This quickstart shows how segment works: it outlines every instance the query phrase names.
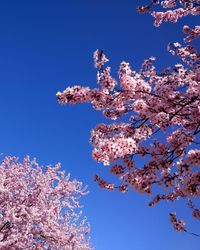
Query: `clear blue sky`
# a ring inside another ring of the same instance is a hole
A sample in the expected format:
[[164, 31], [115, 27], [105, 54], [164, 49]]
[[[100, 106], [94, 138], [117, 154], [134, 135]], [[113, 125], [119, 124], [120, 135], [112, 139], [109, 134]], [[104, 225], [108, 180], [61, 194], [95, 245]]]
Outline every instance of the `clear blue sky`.
[[93, 67], [92, 54], [97, 48], [105, 50], [110, 59], [114, 75], [121, 60], [127, 60], [132, 64], [133, 68], [138, 69], [143, 60], [152, 55], [157, 57], [157, 64], [159, 68], [170, 65], [177, 61], [166, 50], [167, 43], [171, 41], [180, 41], [183, 37], [181, 31], [182, 25], [195, 23], [195, 18], [185, 18], [175, 25], [165, 24], [158, 29], [152, 26], [153, 18], [147, 15], [139, 15], [135, 10], [137, 5], [143, 1], [129, 0], [124, 1], [72, 0], [0, 0], [0, 115], [0, 150], [4, 155], [8, 154], [18, 156], [22, 159], [26, 154], [36, 158], [40, 164], [54, 164], [58, 162], [62, 162], [62, 168], [71, 173], [72, 177], [77, 179], [89, 185], [90, 194], [82, 200], [84, 207], [84, 212], [91, 224], [91, 231], [92, 243], [97, 250], [200, 250], [200, 239], [193, 236], [174, 232], [169, 222], [168, 212], [177, 210], [180, 216], [185, 216], [189, 227], [195, 232], [200, 233], [198, 224], [192, 220], [190, 212], [182, 203], [174, 204], [162, 203], [154, 208], [147, 208], [148, 198], [131, 192], [127, 194], [111, 193], [99, 189], [93, 181], [93, 177], [97, 173], [110, 177], [106, 168], [93, 161], [91, 157], [91, 147], [89, 143], [90, 131], [96, 124], [105, 120], [100, 113], [93, 111], [90, 105], [62, 106], [57, 104], [55, 95], [58, 90], [62, 90], [69, 85], [79, 84], [94, 87], [96, 83], [96, 72]]

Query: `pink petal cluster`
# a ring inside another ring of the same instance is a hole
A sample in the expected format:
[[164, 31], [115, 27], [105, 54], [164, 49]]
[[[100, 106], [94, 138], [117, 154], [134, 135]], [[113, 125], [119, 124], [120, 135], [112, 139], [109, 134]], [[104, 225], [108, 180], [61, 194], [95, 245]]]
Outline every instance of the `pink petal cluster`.
[[176, 7], [176, 0], [166, 0], [161, 2], [161, 6], [164, 8], [172, 8]]
[[183, 220], [177, 220], [176, 215], [175, 213], [170, 213], [170, 220], [173, 225], [175, 230], [178, 231], [185, 231], [185, 224]]
[[176, 23], [178, 20], [179, 19], [190, 14], [190, 11], [186, 9], [182, 8], [180, 8], [173, 10], [169, 10], [165, 12], [152, 12], [152, 16], [155, 18], [154, 25], [157, 27], [161, 25], [163, 21], [164, 22], [171, 22]]
[[193, 212], [193, 217], [199, 219], [200, 219], [200, 209], [194, 209]]
[[75, 86], [71, 88], [67, 88], [63, 93], [59, 92], [57, 94], [58, 101], [61, 103], [66, 103], [75, 104], [79, 102], [86, 102], [92, 98], [90, 98], [91, 94], [91, 90], [87, 87]]
[[189, 132], [184, 129], [178, 129], [171, 133], [166, 139], [171, 148], [174, 150], [174, 154], [181, 156], [183, 154], [184, 150], [187, 146], [191, 144], [194, 137], [194, 135], [193, 134]]
[[97, 49], [94, 53], [93, 57], [94, 61], [94, 64], [95, 68], [100, 68], [102, 69], [105, 63], [109, 61], [106, 57], [104, 53], [102, 52], [104, 51], [100, 51], [100, 53]]
[[[172, 9], [165, 12], [158, 11], [154, 11], [151, 13], [152, 15], [155, 19], [154, 25], [158, 27], [159, 26], [164, 22], [171, 22], [175, 23], [176, 22], [181, 18], [188, 15], [199, 15], [200, 13], [200, 1], [198, 0], [188, 0], [165, 0], [160, 2], [160, 4], [164, 9], [167, 8]], [[159, 1], [153, 0], [152, 1], [149, 5], [141, 6], [140, 5], [137, 9], [139, 13], [146, 13], [151, 12], [152, 8], [152, 5], [159, 4]]]
[[[200, 152], [199, 148], [200, 142], [200, 55], [194, 47], [189, 44], [183, 47], [178, 42], [167, 45], [169, 52], [180, 57], [182, 63], [175, 64], [173, 68], [167, 68], [161, 73], [157, 71], [154, 65], [155, 57], [150, 57], [144, 61], [139, 72], [132, 69], [128, 62], [121, 62], [118, 72], [119, 80], [115, 80], [111, 75], [111, 68], [104, 65], [108, 60], [103, 51], [95, 51], [94, 56], [95, 67], [97, 68], [97, 79], [99, 86], [98, 90], [76, 86], [57, 93], [58, 102], [73, 104], [83, 102], [90, 102], [96, 110], [100, 110], [107, 119], [115, 120], [124, 117], [125, 122], [117, 122], [110, 124], [99, 124], [91, 132], [91, 143], [93, 147], [92, 155], [95, 160], [109, 166], [112, 174], [118, 177], [119, 185], [115, 186], [96, 175], [95, 180], [101, 188], [112, 190], [117, 187], [120, 192], [127, 192], [130, 188], [140, 193], [152, 194], [153, 185], [158, 185], [162, 192], [154, 197], [149, 203], [150, 207], [162, 200], [173, 201], [183, 198], [196, 199], [200, 197]], [[174, 8], [165, 12], [152, 12], [157, 27], [164, 21], [176, 22], [180, 18], [189, 14], [200, 15], [200, 0], [189, 1], [183, 0], [166, 0], [161, 2], [161, 8]], [[184, 41], [189, 42], [199, 36], [199, 25], [191, 29], [185, 25], [183, 30], [187, 35]], [[171, 221], [177, 231], [186, 231], [183, 221], [177, 220], [174, 214], [171, 214]], [[159, 1], [153, 0], [150, 5], [141, 6], [137, 9], [141, 13], [151, 12], [152, 5], [159, 5]], [[199, 209], [193, 206], [193, 218], [199, 218]], [[135, 162], [141, 159], [137, 167]]]
[[183, 167], [184, 165], [184, 167], [189, 166], [200, 166], [200, 150], [196, 149], [194, 150], [189, 150], [189, 151], [186, 158], [180, 162], [179, 161], [179, 166]]
[[[199, 166], [199, 149], [187, 150], [191, 146], [198, 145], [199, 141], [200, 127], [200, 102], [199, 67], [194, 64], [191, 69], [186, 68], [181, 64], [175, 65], [174, 70], [170, 70], [166, 71], [162, 74], [158, 74], [153, 64], [154, 58], [149, 58], [143, 63], [141, 71], [138, 73], [132, 70], [128, 63], [122, 62], [119, 69], [119, 83], [115, 82], [112, 89], [108, 83], [107, 87], [102, 81], [99, 81], [100, 88], [94, 90], [87, 88], [87, 93], [97, 93], [94, 95], [84, 95], [83, 100], [76, 97], [82, 95], [82, 87], [67, 88], [63, 93], [59, 93], [59, 102], [66, 103], [91, 102], [97, 110], [102, 110], [106, 117], [112, 119], [118, 118], [129, 113], [131, 114], [129, 122], [125, 123], [101, 124], [97, 125], [92, 131], [91, 136], [91, 143], [94, 147], [92, 155], [95, 160], [104, 164], [108, 165], [119, 160], [123, 160], [123, 165], [117, 163], [110, 167], [110, 172], [119, 177], [121, 183], [117, 186], [119, 191], [127, 191], [129, 187], [141, 193], [151, 194], [152, 186], [156, 184], [165, 189], [171, 189], [165, 194], [154, 199], [149, 203], [152, 205], [162, 200], [173, 201], [180, 198], [191, 197], [196, 198], [200, 196], [199, 187], [199, 172], [191, 173], [192, 167]], [[106, 181], [99, 177], [95, 179], [101, 188], [105, 188], [109, 190], [114, 190], [114, 184]], [[139, 157], [146, 158], [146, 163], [138, 169], [134, 167], [133, 160], [134, 156]], [[165, 142], [164, 143], [153, 137], [158, 133], [164, 133]], [[181, 54], [183, 61], [185, 57], [185, 53], [180, 51], [180, 46], [178, 43], [174, 45], [174, 50], [179, 50], [177, 54]], [[68, 100], [66, 96], [70, 92], [73, 98]], [[98, 74], [104, 74], [104, 69], [99, 69]]]
[[195, 26], [195, 27], [191, 29], [189, 26], [185, 25], [183, 28], [183, 32], [188, 35], [186, 36], [188, 37], [184, 38], [185, 43], [186, 42], [190, 42], [195, 39], [199, 37], [200, 35], [200, 26]]
[[107, 182], [101, 178], [97, 175], [95, 175], [94, 180], [96, 182], [98, 182], [99, 187], [102, 188], [106, 189], [110, 191], [113, 191], [114, 189], [114, 184], [112, 183]]
[[178, 43], [171, 43], [168, 45], [168, 49], [171, 54], [172, 52], [172, 55], [176, 55], [180, 57], [183, 62], [186, 63], [192, 67], [193, 65], [198, 64], [200, 60], [200, 56], [196, 49], [194, 48], [190, 45], [184, 46], [186, 47], [180, 47], [182, 46]]
[[70, 250], [74, 249], [81, 250], [92, 249], [87, 235], [89, 234], [89, 225], [85, 220], [80, 218], [81, 214], [79, 202], [79, 198], [87, 193], [82, 189], [82, 184], [76, 180], [69, 181], [69, 175], [65, 176], [64, 172], [59, 170], [60, 166], [58, 163], [55, 167], [49, 166], [43, 168], [39, 167], [36, 161], [31, 161], [27, 156], [23, 162], [19, 162], [17, 158], [11, 157], [6, 157], [0, 165], [0, 174], [1, 178], [0, 187], [0, 249], [7, 249], [11, 250], [22, 249], [39, 249]]

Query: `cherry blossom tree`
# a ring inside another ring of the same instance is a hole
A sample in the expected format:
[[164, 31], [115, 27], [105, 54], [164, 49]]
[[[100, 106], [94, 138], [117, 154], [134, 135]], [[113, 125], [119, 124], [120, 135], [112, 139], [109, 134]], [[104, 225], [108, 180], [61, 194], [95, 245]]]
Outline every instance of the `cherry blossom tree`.
[[[104, 116], [111, 120], [121, 119], [120, 121], [109, 124], [98, 124], [91, 132], [91, 143], [93, 147], [93, 158], [107, 166], [112, 174], [118, 177], [119, 185], [106, 181], [96, 174], [95, 180], [101, 188], [112, 190], [116, 188], [123, 193], [131, 189], [141, 193], [152, 194], [152, 187], [157, 186], [161, 191], [149, 203], [149, 207], [163, 200], [172, 201], [179, 199], [188, 199], [188, 205], [192, 210], [193, 218], [200, 219], [200, 209], [194, 204], [200, 196], [200, 135], [200, 56], [195, 48], [190, 44], [182, 47], [180, 43], [176, 42], [168, 44], [168, 49], [171, 54], [179, 57], [183, 61], [171, 68], [167, 68], [159, 73], [154, 66], [155, 57], [151, 57], [144, 61], [139, 72], [132, 69], [128, 62], [123, 61], [120, 65], [118, 73], [119, 77], [118, 81], [111, 76], [111, 68], [104, 65], [109, 61], [103, 51], [94, 51], [94, 62], [97, 69], [97, 81], [100, 87], [95, 89], [79, 86], [69, 87], [62, 92], [57, 93], [58, 103], [63, 104], [73, 104], [87, 102], [92, 103], [94, 109], [102, 111]], [[164, 21], [177, 22], [178, 19], [188, 15], [200, 15], [200, 0], [165, 0], [160, 3], [156, 0], [152, 0], [149, 5], [137, 7], [140, 13], [150, 12], [155, 19], [154, 26], [158, 26]], [[183, 31], [187, 36], [184, 40], [185, 44], [200, 36], [200, 26], [191, 27], [184, 26]], [[187, 231], [183, 220], [178, 220], [175, 213], [170, 213], [170, 219], [176, 231]], [[152, 11], [156, 4], [159, 8], [170, 9], [164, 12]], [[139, 156], [143, 160], [136, 164]], [[126, 123], [122, 118], [126, 116]], [[127, 122], [127, 115], [130, 121]]]
[[76, 180], [69, 181], [70, 176], [59, 170], [61, 165], [59, 163], [54, 167], [50, 166], [40, 167], [35, 160], [31, 161], [28, 156], [20, 163], [17, 158], [8, 156], [4, 159], [0, 165], [0, 249], [5, 250], [30, 249], [75, 250], [88, 250], [92, 249], [89, 240], [89, 226], [85, 218], [81, 219], [81, 214], [79, 202], [79, 198], [87, 193], [83, 188], [81, 183]]

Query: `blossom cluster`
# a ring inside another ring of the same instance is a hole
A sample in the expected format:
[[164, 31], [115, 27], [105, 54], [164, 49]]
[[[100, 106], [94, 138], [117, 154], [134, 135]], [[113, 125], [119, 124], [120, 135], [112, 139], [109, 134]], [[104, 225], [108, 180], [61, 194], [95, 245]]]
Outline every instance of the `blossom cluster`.
[[170, 220], [173, 225], [175, 230], [178, 231], [185, 231], [185, 224], [183, 220], [179, 220], [176, 218], [176, 214], [174, 213], [170, 213]]
[[[115, 120], [126, 116], [126, 122], [117, 122], [110, 124], [99, 124], [92, 131], [90, 141], [93, 147], [92, 155], [95, 160], [109, 167], [112, 174], [118, 177], [120, 184], [116, 186], [96, 175], [95, 180], [101, 188], [112, 190], [116, 187], [120, 191], [125, 192], [132, 189], [140, 193], [151, 194], [153, 185], [158, 185], [162, 190], [162, 195], [157, 195], [150, 202], [151, 206], [162, 200], [172, 201], [182, 198], [196, 199], [200, 197], [200, 173], [198, 169], [200, 165], [200, 152], [199, 148], [200, 142], [200, 55], [191, 44], [184, 46], [177, 42], [168, 44], [168, 51], [174, 55], [179, 56], [182, 62], [177, 64], [172, 68], [167, 68], [161, 73], [157, 71], [154, 65], [155, 57], [150, 57], [144, 61], [139, 72], [132, 69], [129, 63], [124, 61], [120, 64], [118, 72], [119, 80], [114, 79], [111, 75], [110, 67], [104, 67], [108, 60], [103, 51], [96, 50], [94, 54], [94, 62], [97, 69], [97, 77], [99, 88], [93, 89], [76, 86], [57, 93], [58, 101], [62, 104], [74, 104], [82, 102], [90, 102], [96, 110], [100, 110], [107, 119]], [[165, 21], [175, 22], [180, 18], [189, 14], [196, 15], [200, 14], [200, 4], [199, 0], [180, 1], [170, 0], [161, 1], [162, 8], [174, 8], [165, 12], [153, 12], [152, 14], [155, 18], [155, 25], [158, 26]], [[189, 42], [199, 36], [199, 25], [192, 28], [184, 26], [183, 30], [187, 35], [184, 42]], [[172, 214], [171, 221], [177, 231], [184, 231], [184, 224]], [[152, 4], [138, 7], [138, 11], [143, 13], [151, 11], [153, 5], [158, 5], [160, 1], [152, 0]], [[193, 208], [193, 218], [199, 218], [199, 208]], [[135, 163], [139, 156], [143, 159], [139, 167]], [[127, 122], [128, 114], [130, 118]]]
[[35, 160], [32, 161], [27, 157], [20, 163], [16, 157], [6, 157], [0, 165], [0, 173], [1, 177], [0, 188], [0, 249], [7, 249], [11, 250], [22, 249], [31, 249], [74, 250], [86, 250], [92, 249], [87, 235], [89, 234], [89, 225], [85, 219], [81, 219], [81, 212], [79, 202], [79, 198], [86, 193], [83, 188], [81, 183], [76, 180], [69, 181], [70, 175], [66, 176], [64, 172], [59, 170], [61, 164], [57, 164], [55, 167], [49, 166], [41, 168]]
[[[146, 60], [140, 73], [133, 72], [128, 63], [122, 62], [119, 71], [119, 82], [111, 91], [110, 85], [107, 86], [107, 91], [105, 91], [106, 86], [103, 82], [103, 87], [94, 90], [87, 88], [86, 92], [89, 93], [96, 90], [96, 96], [86, 95], [82, 95], [82, 87], [69, 88], [62, 93], [58, 94], [59, 102], [72, 104], [80, 102], [91, 102], [97, 110], [102, 110], [106, 117], [112, 119], [118, 118], [130, 112], [131, 114], [129, 123], [98, 124], [96, 128], [92, 130], [91, 139], [91, 143], [94, 147], [92, 156], [95, 160], [104, 164], [108, 165], [121, 159], [124, 163], [124, 166], [117, 164], [110, 167], [110, 172], [119, 177], [120, 183], [118, 191], [126, 191], [131, 187], [138, 192], [143, 193], [151, 194], [152, 186], [157, 183], [161, 188], [166, 188], [171, 191], [156, 201], [152, 201], [151, 205], [161, 200], [167, 200], [171, 201], [183, 197], [191, 197], [195, 198], [200, 196], [199, 182], [199, 172], [191, 173], [192, 166], [199, 166], [199, 149], [187, 150], [191, 145], [197, 145], [200, 131], [200, 92], [197, 74], [200, 69], [194, 65], [192, 69], [187, 69], [181, 64], [175, 65], [175, 68], [166, 74], [159, 75], [153, 66]], [[130, 162], [134, 156], [149, 157], [153, 158], [138, 170], [133, 167], [127, 166], [126, 159]], [[143, 143], [154, 138], [152, 136], [159, 132], [167, 133], [164, 145], [160, 140], [155, 141], [148, 146]], [[114, 184], [105, 181], [99, 177], [95, 179], [101, 188], [105, 188], [109, 190], [114, 190]], [[71, 91], [74, 98], [68, 100], [65, 93]], [[81, 95], [85, 97], [81, 98], [76, 97]]]
[[[200, 1], [198, 0], [165, 0], [160, 2], [160, 4], [162, 8], [166, 9], [170, 9], [171, 10], [163, 11], [153, 11], [151, 14], [155, 19], [154, 25], [158, 27], [159, 26], [164, 22], [171, 22], [175, 23], [176, 22], [181, 18], [185, 16], [191, 15], [195, 15], [195, 16], [200, 14]], [[159, 5], [159, 1], [157, 0], [152, 0], [150, 4], [149, 5], [141, 6], [138, 7], [138, 12], [141, 13], [147, 13], [152, 11], [152, 6], [155, 5]]]

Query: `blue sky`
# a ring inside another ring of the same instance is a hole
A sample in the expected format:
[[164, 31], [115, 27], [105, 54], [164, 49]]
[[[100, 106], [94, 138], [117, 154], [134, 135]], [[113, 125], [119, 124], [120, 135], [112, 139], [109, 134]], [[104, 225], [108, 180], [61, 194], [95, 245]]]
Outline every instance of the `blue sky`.
[[133, 192], [127, 194], [111, 193], [99, 189], [93, 181], [94, 174], [100, 173], [106, 177], [110, 177], [107, 168], [95, 162], [91, 157], [91, 147], [89, 143], [90, 131], [97, 124], [105, 120], [101, 114], [93, 110], [90, 105], [64, 106], [57, 105], [55, 93], [75, 84], [96, 87], [96, 72], [93, 67], [92, 54], [97, 48], [104, 49], [110, 59], [113, 73], [115, 75], [120, 62], [124, 60], [129, 61], [135, 70], [139, 68], [143, 60], [152, 55], [157, 58], [157, 66], [161, 69], [178, 61], [166, 51], [166, 44], [171, 41], [180, 41], [184, 37], [181, 32], [183, 24], [195, 24], [195, 17], [186, 18], [180, 21], [176, 25], [165, 24], [158, 28], [153, 27], [153, 17], [146, 15], [139, 15], [135, 10], [137, 5], [143, 1], [132, 0], [120, 1], [75, 0], [71, 1], [57, 0], [0, 0], [0, 6], [0, 112], [1, 116], [0, 129], [0, 151], [5, 155], [14, 155], [23, 158], [26, 154], [36, 158], [41, 165], [49, 164], [62, 163], [62, 168], [71, 173], [71, 176], [89, 185], [90, 194], [82, 199], [84, 206], [84, 212], [91, 224], [91, 230], [92, 243], [97, 250], [190, 250], [200, 250], [199, 238], [184, 234], [174, 232], [169, 222], [168, 212], [177, 210], [179, 215], [185, 217], [189, 227], [195, 232], [199, 233], [199, 224], [192, 220], [190, 212], [181, 202], [176, 204], [162, 203], [155, 207], [148, 208], [148, 197], [139, 195]]

